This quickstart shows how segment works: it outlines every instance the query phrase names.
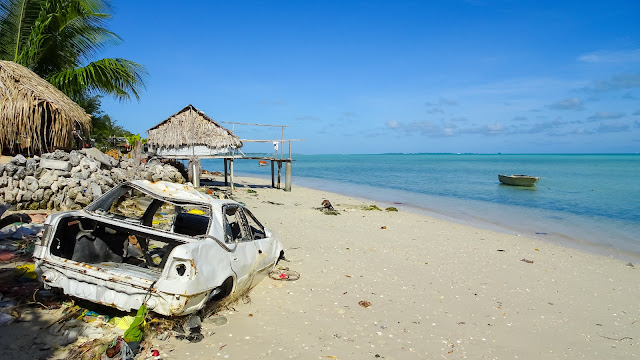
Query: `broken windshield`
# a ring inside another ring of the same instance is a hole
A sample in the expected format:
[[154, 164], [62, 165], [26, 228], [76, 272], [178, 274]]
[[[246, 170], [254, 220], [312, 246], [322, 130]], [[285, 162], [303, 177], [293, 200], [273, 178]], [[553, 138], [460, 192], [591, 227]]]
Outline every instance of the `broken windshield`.
[[211, 210], [210, 205], [176, 201], [167, 201], [151, 195], [134, 187], [124, 185], [109, 192], [86, 210], [94, 213], [149, 227], [163, 231], [167, 231], [190, 236], [202, 236], [208, 233], [211, 216]]

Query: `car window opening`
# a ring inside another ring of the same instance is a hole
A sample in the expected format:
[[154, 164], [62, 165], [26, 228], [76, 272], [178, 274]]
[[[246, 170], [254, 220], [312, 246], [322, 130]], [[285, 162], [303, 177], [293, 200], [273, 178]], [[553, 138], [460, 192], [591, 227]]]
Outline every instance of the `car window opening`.
[[225, 243], [232, 243], [236, 241], [242, 241], [247, 238], [243, 232], [243, 228], [241, 214], [237, 206], [232, 205], [224, 207], [225, 223]]
[[50, 246], [50, 251], [52, 255], [77, 262], [96, 265], [108, 263], [112, 265], [120, 264], [124, 267], [135, 267], [153, 272], [161, 272], [173, 248], [182, 242], [152, 234], [145, 234], [141, 232], [135, 232], [125, 228], [104, 223], [91, 219], [76, 217], [68, 217], [61, 220]]
[[254, 216], [248, 209], [244, 209], [249, 228], [252, 234], [252, 236], [254, 240], [267, 238], [265, 233], [264, 228], [262, 225]]

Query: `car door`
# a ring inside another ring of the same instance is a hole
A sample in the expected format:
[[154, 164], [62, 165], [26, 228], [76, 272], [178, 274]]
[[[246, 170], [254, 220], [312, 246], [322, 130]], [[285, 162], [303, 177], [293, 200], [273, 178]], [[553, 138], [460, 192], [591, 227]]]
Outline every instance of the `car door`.
[[246, 230], [250, 235], [253, 240], [254, 244], [258, 250], [259, 261], [258, 271], [264, 270], [272, 265], [279, 256], [279, 250], [276, 246], [276, 243], [270, 233], [267, 233], [264, 227], [248, 209], [242, 207], [247, 226]]
[[231, 267], [236, 275], [236, 291], [241, 292], [250, 289], [253, 284], [260, 265], [260, 255], [249, 232], [247, 230], [247, 224], [240, 205], [234, 204], [228, 204], [223, 207], [224, 224], [225, 228], [225, 242], [230, 249], [234, 249], [231, 252]]

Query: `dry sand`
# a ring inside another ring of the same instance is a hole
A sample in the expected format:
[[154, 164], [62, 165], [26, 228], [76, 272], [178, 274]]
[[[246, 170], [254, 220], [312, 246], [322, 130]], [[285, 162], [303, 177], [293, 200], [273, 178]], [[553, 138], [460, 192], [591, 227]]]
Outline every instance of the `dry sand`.
[[[222, 313], [229, 321], [220, 327], [206, 321], [203, 325], [204, 341], [195, 344], [173, 339], [166, 341], [154, 340], [154, 348], [160, 350], [162, 359], [421, 359], [495, 359], [629, 359], [640, 358], [640, 267], [613, 258], [586, 253], [534, 239], [475, 228], [404, 211], [394, 212], [361, 209], [357, 206], [373, 204], [332, 193], [296, 187], [289, 193], [269, 188], [266, 180], [241, 178], [234, 196], [245, 204], [284, 244], [289, 262], [280, 263], [302, 274], [298, 281], [277, 281], [266, 277], [250, 294], [250, 303], [240, 302]], [[326, 215], [316, 209], [324, 199], [329, 199], [341, 215]], [[361, 301], [370, 302], [369, 308], [359, 305]], [[247, 192], [250, 186], [257, 194]], [[384, 209], [387, 205], [375, 203]]]
[[[223, 312], [230, 322], [221, 326], [205, 324], [203, 331], [207, 336], [202, 342], [194, 344], [174, 341], [159, 343], [164, 358], [295, 359], [461, 359], [554, 359], [558, 358], [619, 359], [640, 358], [640, 268], [612, 258], [590, 254], [525, 237], [479, 229], [408, 212], [366, 211], [353, 206], [372, 204], [337, 194], [297, 187], [289, 193], [267, 187], [265, 180], [242, 178], [235, 194], [269, 228], [273, 230], [284, 244], [289, 262], [280, 263], [302, 274], [300, 280], [293, 282], [276, 281], [266, 277], [250, 294], [251, 304], [240, 303], [232, 310]], [[326, 215], [316, 209], [324, 199], [329, 199], [340, 212], [338, 216]], [[258, 194], [247, 193], [248, 184], [263, 184], [253, 188]], [[362, 301], [370, 302], [368, 309], [358, 304]]]

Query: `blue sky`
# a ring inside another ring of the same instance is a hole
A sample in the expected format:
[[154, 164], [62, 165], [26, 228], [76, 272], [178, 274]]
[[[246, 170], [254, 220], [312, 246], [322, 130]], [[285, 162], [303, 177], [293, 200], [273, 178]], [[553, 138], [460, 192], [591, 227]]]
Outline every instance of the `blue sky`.
[[[524, 153], [640, 152], [640, 1], [327, 1], [113, 1], [114, 15], [109, 28], [124, 39], [122, 44], [108, 49], [102, 56], [126, 58], [145, 65], [149, 71], [148, 86], [137, 103], [103, 99], [103, 110], [128, 130], [146, 136], [146, 130], [191, 103], [217, 121], [223, 121], [289, 125], [284, 138], [307, 139], [293, 145], [294, 152], [308, 154], [339, 153], [433, 152]], [[259, 139], [280, 138], [280, 129], [236, 126], [236, 134], [242, 138]], [[272, 151], [269, 145], [247, 144], [244, 151]]]

